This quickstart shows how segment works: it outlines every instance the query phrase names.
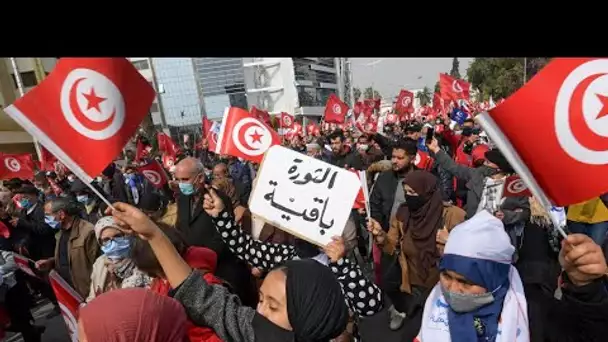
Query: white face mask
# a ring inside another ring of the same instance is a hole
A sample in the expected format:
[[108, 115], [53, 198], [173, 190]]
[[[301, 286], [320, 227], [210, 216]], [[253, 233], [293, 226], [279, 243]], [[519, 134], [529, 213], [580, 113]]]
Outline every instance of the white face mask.
[[365, 144], [362, 144], [358, 145], [358, 150], [363, 151], [367, 151], [369, 149], [369, 145]]

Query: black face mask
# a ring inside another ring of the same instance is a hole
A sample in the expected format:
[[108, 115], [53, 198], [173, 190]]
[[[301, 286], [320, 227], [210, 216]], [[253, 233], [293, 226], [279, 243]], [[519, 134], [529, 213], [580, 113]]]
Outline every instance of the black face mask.
[[467, 141], [466, 143], [465, 141], [463, 148], [463, 152], [470, 155], [472, 152], [474, 145], [471, 141]]
[[419, 196], [417, 196], [405, 195], [406, 204], [410, 210], [411, 211], [416, 211], [420, 209], [424, 204], [424, 203], [423, 199]]

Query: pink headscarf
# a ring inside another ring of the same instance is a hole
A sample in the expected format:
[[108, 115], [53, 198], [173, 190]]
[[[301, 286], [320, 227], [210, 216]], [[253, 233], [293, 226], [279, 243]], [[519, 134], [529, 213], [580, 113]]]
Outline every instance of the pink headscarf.
[[181, 304], [172, 298], [160, 295], [148, 290], [140, 288], [131, 288], [110, 291], [101, 295], [80, 310], [80, 319], [88, 342], [127, 342], [135, 341], [158, 342], [188, 342], [186, 325], [187, 317]]

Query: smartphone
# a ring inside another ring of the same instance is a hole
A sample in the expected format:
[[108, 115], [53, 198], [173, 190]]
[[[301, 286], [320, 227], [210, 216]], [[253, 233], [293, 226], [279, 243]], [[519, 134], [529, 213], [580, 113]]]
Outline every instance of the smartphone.
[[432, 142], [434, 135], [434, 128], [429, 127], [427, 128], [426, 139], [425, 137], [427, 145], [428, 144]]

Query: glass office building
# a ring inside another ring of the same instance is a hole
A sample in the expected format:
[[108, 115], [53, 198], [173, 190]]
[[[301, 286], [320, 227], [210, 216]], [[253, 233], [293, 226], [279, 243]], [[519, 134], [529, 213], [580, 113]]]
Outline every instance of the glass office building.
[[198, 85], [195, 72], [193, 66], [193, 62], [191, 58], [152, 58], [153, 65], [158, 87], [157, 91], [161, 99], [163, 112], [168, 126], [177, 126], [200, 125], [202, 121], [202, 104], [199, 93]]
[[243, 66], [243, 59], [239, 57], [230, 58], [192, 58], [192, 62], [198, 85], [203, 98], [205, 114], [211, 119], [221, 119], [225, 108], [232, 106], [239, 107], [247, 109], [248, 107], [245, 85]]

